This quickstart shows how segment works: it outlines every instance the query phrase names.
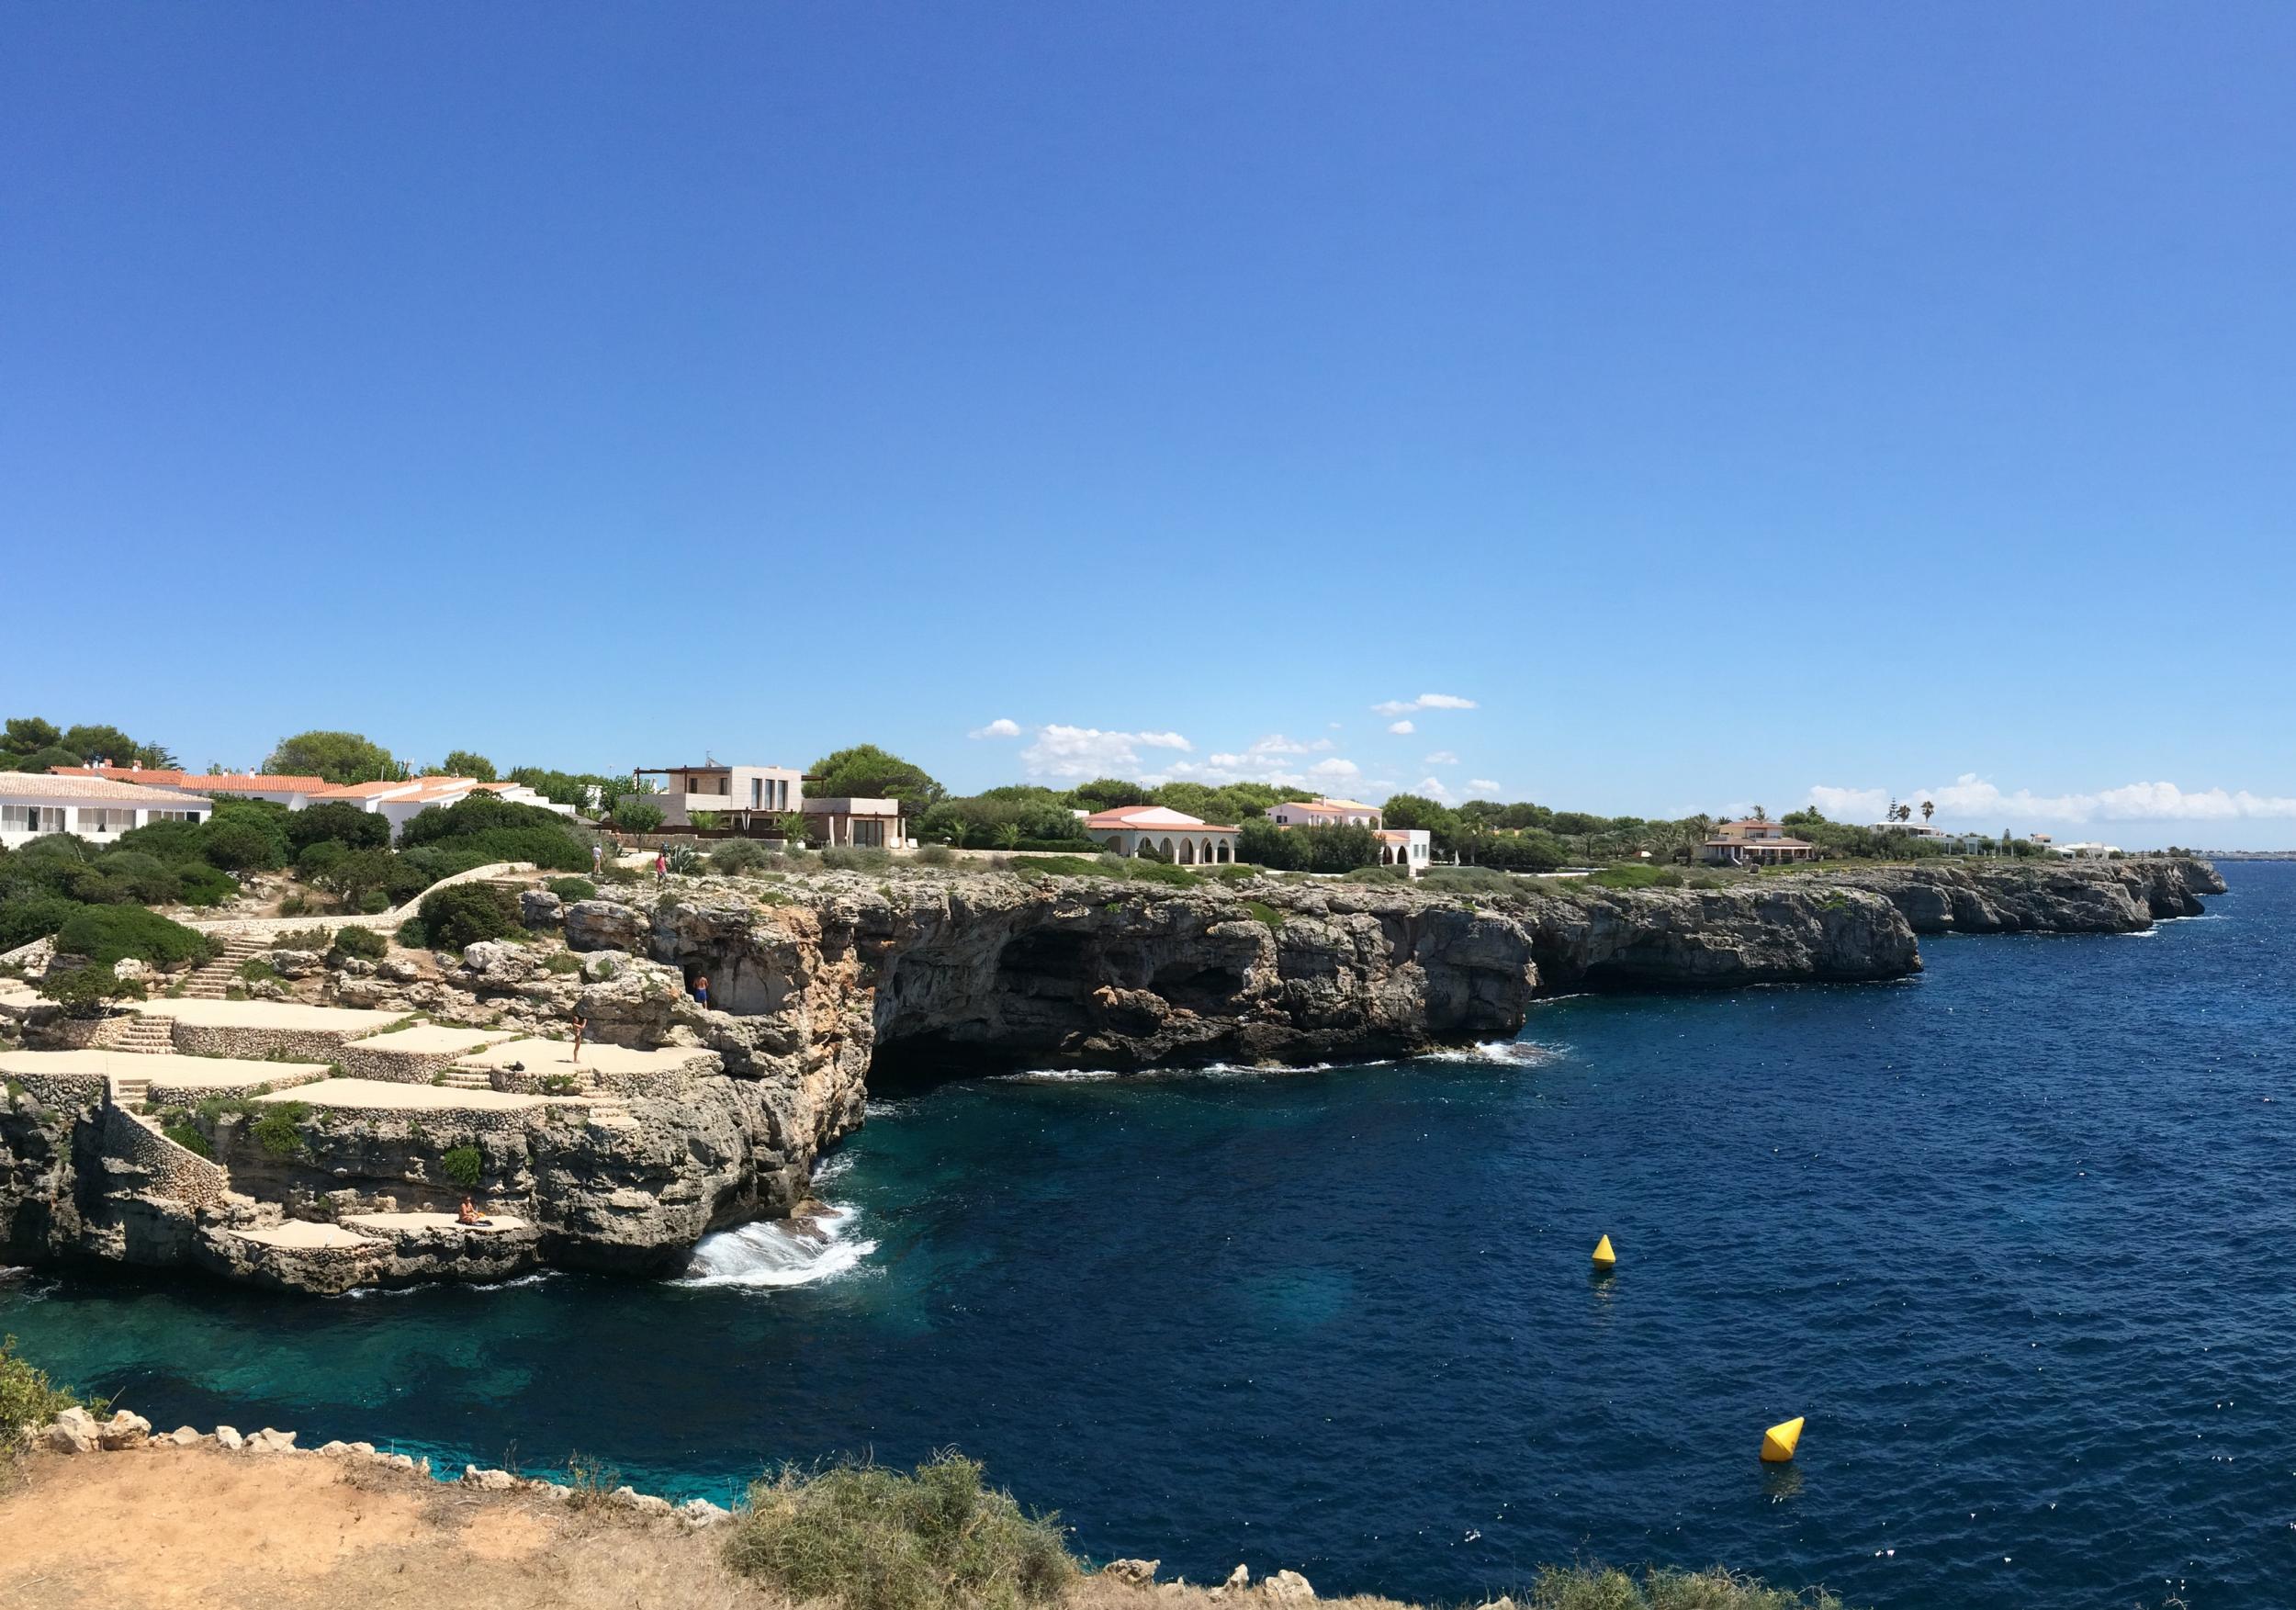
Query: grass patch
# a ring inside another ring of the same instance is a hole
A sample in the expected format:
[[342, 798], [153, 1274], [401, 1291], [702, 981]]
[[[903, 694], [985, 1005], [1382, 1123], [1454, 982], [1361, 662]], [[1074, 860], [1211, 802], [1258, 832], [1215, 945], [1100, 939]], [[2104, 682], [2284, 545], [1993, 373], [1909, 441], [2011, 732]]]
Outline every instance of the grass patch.
[[851, 1610], [1001, 1610], [1057, 1600], [1079, 1575], [1056, 1515], [1027, 1515], [1008, 1493], [983, 1486], [981, 1466], [950, 1451], [906, 1473], [869, 1465], [846, 1463], [806, 1474], [790, 1469], [752, 1485], [725, 1546], [731, 1569], [768, 1583], [796, 1602], [834, 1601]]
[[545, 961], [545, 969], [552, 974], [567, 974], [580, 973], [582, 964], [580, 957], [572, 952], [561, 951], [552, 954]]
[[548, 879], [544, 886], [564, 903], [568, 904], [593, 899], [597, 896], [597, 888], [591, 881], [584, 877], [569, 875]]
[[213, 1146], [200, 1131], [187, 1121], [167, 1124], [163, 1132], [166, 1139], [177, 1145], [203, 1158], [213, 1160]]
[[282, 1160], [301, 1156], [309, 1149], [298, 1127], [310, 1115], [308, 1104], [297, 1100], [264, 1104], [251, 1131], [252, 1137], [265, 1154]]
[[1628, 891], [1652, 887], [1682, 887], [1685, 880], [1681, 873], [1672, 869], [1643, 865], [1624, 864], [1608, 867], [1590, 874], [1583, 881], [1593, 885], [1616, 890]]
[[21, 1434], [48, 1424], [65, 1409], [82, 1405], [96, 1412], [108, 1405], [98, 1402], [85, 1403], [69, 1389], [53, 1384], [48, 1376], [17, 1355], [15, 1336], [0, 1337], [0, 1462], [12, 1456]]
[[1253, 918], [1273, 930], [1280, 930], [1285, 921], [1284, 914], [1276, 908], [1260, 901], [1248, 901], [1245, 907]]
[[247, 983], [277, 981], [281, 976], [269, 960], [261, 956], [250, 958], [242, 963], [238, 971], [238, 977]]

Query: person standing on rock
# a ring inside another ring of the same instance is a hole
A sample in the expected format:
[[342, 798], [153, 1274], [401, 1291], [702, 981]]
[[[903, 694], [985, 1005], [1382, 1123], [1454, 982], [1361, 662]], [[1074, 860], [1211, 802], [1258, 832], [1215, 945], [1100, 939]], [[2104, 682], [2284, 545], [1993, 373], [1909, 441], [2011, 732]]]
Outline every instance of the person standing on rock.
[[571, 1061], [578, 1065], [582, 1043], [587, 1026], [587, 1019], [578, 1012], [574, 1018], [574, 1030], [571, 1057]]
[[592, 847], [592, 863], [593, 880], [601, 874], [602, 867], [602, 842], [594, 841]]
[[665, 881], [667, 870], [666, 850], [658, 847], [655, 863], [658, 887]]
[[705, 975], [697, 975], [693, 993], [696, 1003], [705, 1009], [709, 1008], [709, 982]]

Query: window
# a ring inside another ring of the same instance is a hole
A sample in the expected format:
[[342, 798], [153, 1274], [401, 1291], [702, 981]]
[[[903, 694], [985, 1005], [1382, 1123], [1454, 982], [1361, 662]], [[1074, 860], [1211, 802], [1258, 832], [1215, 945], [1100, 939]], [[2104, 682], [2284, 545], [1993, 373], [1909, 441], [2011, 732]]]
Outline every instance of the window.
[[749, 804], [752, 809], [762, 808], [764, 780], [752, 777], [751, 783]]
[[36, 833], [63, 832], [66, 828], [66, 812], [64, 808], [32, 805], [0, 805], [0, 831]]
[[884, 840], [884, 823], [879, 820], [853, 820], [851, 824], [851, 843], [860, 847], [883, 848]]
[[98, 807], [79, 807], [77, 811], [78, 830], [84, 834], [105, 834], [132, 828], [135, 825], [135, 812], [131, 809], [117, 809]]
[[186, 821], [196, 823], [201, 819], [201, 813], [196, 809], [153, 809], [147, 813], [147, 821]]

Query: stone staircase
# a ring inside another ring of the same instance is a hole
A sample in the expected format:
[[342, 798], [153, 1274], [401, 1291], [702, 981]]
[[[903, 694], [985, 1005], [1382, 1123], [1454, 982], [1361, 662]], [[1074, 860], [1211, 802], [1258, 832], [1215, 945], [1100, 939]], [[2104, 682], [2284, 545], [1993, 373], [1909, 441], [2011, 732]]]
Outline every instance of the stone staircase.
[[98, 1049], [140, 1054], [167, 1054], [174, 1051], [172, 1019], [154, 1014], [129, 1014], [108, 1020], [93, 1043]]
[[109, 1081], [111, 1099], [114, 1105], [131, 1114], [141, 1114], [149, 1096], [150, 1079], [139, 1076], [113, 1075]]
[[436, 1076], [434, 1083], [440, 1087], [473, 1091], [490, 1091], [493, 1086], [489, 1074], [485, 1070], [455, 1065], [448, 1068]]
[[265, 953], [268, 948], [262, 940], [244, 937], [227, 937], [222, 941], [222, 948], [217, 958], [195, 970], [186, 979], [182, 998], [211, 1000], [225, 999], [231, 985], [237, 982], [241, 967], [248, 960]]
[[630, 1130], [639, 1127], [637, 1121], [623, 1098], [601, 1093], [589, 1095], [589, 1117], [593, 1125], [609, 1129]]

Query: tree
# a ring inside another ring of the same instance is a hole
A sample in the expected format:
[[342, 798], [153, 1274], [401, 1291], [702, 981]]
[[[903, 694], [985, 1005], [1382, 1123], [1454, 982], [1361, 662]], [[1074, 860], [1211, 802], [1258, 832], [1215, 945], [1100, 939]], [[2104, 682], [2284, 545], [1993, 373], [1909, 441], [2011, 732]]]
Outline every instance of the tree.
[[264, 762], [263, 771], [273, 774], [316, 775], [338, 784], [381, 780], [398, 776], [403, 769], [388, 749], [357, 734], [345, 731], [314, 730], [283, 738]]
[[921, 811], [947, 796], [943, 786], [920, 768], [873, 745], [863, 744], [838, 750], [816, 761], [808, 770], [805, 789], [811, 795], [827, 798], [853, 797], [896, 799]]
[[43, 749], [61, 747], [62, 732], [51, 723], [40, 718], [8, 718], [6, 723], [4, 736], [0, 736], [0, 752], [13, 757], [26, 757]]
[[391, 824], [387, 816], [364, 811], [348, 802], [337, 801], [314, 805], [289, 816], [285, 828], [289, 845], [298, 852], [319, 842], [336, 841], [351, 848], [387, 848], [391, 837]]
[[1140, 784], [1119, 779], [1104, 777], [1079, 785], [1068, 792], [1067, 800], [1072, 806], [1093, 812], [1154, 804], [1153, 793]]
[[1934, 813], [1936, 807], [1933, 801], [1925, 799], [1920, 805], [1920, 813], [1925, 823], [1929, 823]]
[[1304, 865], [1302, 848], [1295, 842], [1293, 835], [1265, 816], [1246, 818], [1241, 825], [1236, 853], [1239, 861], [1276, 870], [1300, 870]]
[[113, 726], [82, 724], [66, 729], [58, 741], [59, 746], [80, 756], [83, 764], [95, 764], [101, 760], [125, 765], [136, 760], [140, 746], [123, 731]]
[[638, 834], [649, 834], [658, 831], [664, 825], [665, 814], [659, 805], [634, 797], [626, 797], [616, 802], [611, 814], [611, 819], [614, 827], [622, 831]]
[[788, 812], [775, 817], [775, 827], [789, 846], [801, 847], [807, 842], [809, 836], [808, 818], [801, 812]]
[[443, 762], [445, 774], [490, 782], [497, 781], [498, 774], [492, 762], [485, 757], [471, 751], [456, 749], [448, 751]]
[[397, 868], [395, 858], [386, 850], [364, 849], [342, 851], [315, 871], [309, 879], [321, 888], [338, 896], [344, 910], [358, 910], [370, 892], [388, 887]]
[[1764, 821], [1768, 820], [1765, 807], [1757, 804], [1752, 809], [1752, 819], [1758, 821]]
[[1409, 794], [1390, 794], [1382, 807], [1382, 820], [1388, 828], [1429, 830], [1434, 846], [1446, 854], [1455, 853], [1467, 821], [1463, 815], [1426, 796]]

